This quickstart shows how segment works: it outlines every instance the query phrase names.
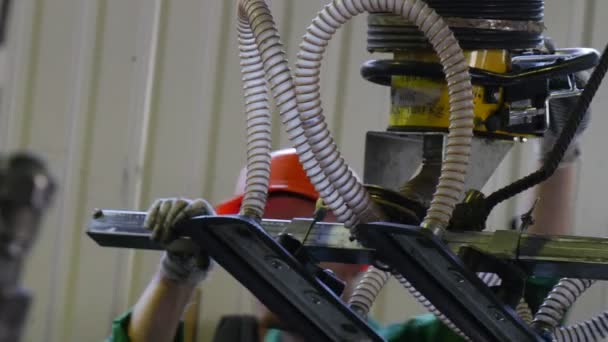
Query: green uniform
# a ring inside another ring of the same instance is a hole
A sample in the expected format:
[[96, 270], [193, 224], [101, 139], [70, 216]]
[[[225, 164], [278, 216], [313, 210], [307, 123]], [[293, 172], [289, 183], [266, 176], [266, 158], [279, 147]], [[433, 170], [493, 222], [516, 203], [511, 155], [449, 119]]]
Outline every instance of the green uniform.
[[[463, 339], [456, 335], [448, 328], [442, 324], [431, 314], [426, 314], [407, 321], [406, 323], [394, 324], [384, 327], [380, 327], [371, 321], [371, 325], [377, 328], [377, 332], [388, 342], [409, 341], [419, 341], [423, 342], [438, 341], [443, 341], [447, 342], [456, 341], [463, 341]], [[106, 342], [128, 342], [127, 330], [130, 316], [130, 312], [116, 319], [113, 324], [112, 335]], [[266, 336], [264, 342], [280, 342], [280, 331], [276, 330], [270, 330]], [[176, 335], [175, 342], [181, 342], [183, 339], [183, 330], [181, 324]]]
[[[381, 327], [372, 321], [370, 324], [387, 342], [413, 341], [422, 342], [433, 342], [437, 341], [448, 342], [464, 341], [439, 321], [431, 314], [427, 314], [418, 316], [403, 323], [392, 324], [385, 327]], [[534, 313], [552, 288], [556, 283], [556, 279], [540, 278], [530, 278], [527, 284], [525, 298]], [[128, 342], [129, 340], [127, 333], [130, 316], [130, 311], [115, 320], [112, 327], [112, 334], [107, 342]], [[280, 342], [280, 332], [276, 330], [270, 330], [267, 335], [264, 342]], [[175, 341], [180, 342], [183, 340], [183, 330], [180, 324]]]

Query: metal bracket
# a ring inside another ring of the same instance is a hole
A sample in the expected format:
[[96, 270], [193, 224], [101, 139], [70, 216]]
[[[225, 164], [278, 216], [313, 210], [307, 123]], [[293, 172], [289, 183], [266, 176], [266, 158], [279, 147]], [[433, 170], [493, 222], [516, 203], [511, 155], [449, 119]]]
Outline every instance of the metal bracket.
[[[312, 219], [295, 219], [291, 221], [286, 220], [264, 219], [260, 224], [267, 233], [274, 237], [278, 237], [282, 233], [289, 233], [302, 242], [308, 253], [316, 259], [320, 261], [362, 264], [367, 264], [371, 263], [373, 251], [360, 245], [357, 241], [352, 241], [350, 231], [341, 224], [337, 223], [317, 222], [305, 241], [302, 241]], [[88, 225], [87, 234], [101, 246], [107, 247], [128, 248], [151, 250], [164, 250], [163, 246], [150, 240], [150, 232], [142, 227], [147, 213], [136, 211], [112, 210], [105, 209], [96, 211]]]
[[387, 223], [362, 224], [358, 229], [362, 243], [368, 247], [375, 248], [377, 258], [390, 266], [403, 276], [473, 341], [543, 341], [541, 337], [535, 334], [517, 315], [511, 308], [500, 301], [489, 288], [452, 253], [440, 239], [424, 228]]
[[366, 322], [348, 308], [333, 292], [314, 276], [305, 270], [303, 266], [254, 221], [245, 217], [210, 216], [193, 218], [180, 227], [217, 262], [241, 283], [245, 286], [272, 311], [284, 319], [288, 326], [314, 341], [383, 341]]
[[[441, 239], [451, 251], [457, 254], [464, 247], [473, 247], [484, 253], [515, 263], [529, 275], [543, 276], [600, 279], [608, 280], [608, 239], [598, 237], [534, 235], [515, 231], [498, 230], [494, 232], [446, 232]], [[147, 213], [143, 212], [104, 209], [96, 212], [87, 229], [87, 234], [101, 246], [127, 248], [161, 250], [164, 248], [150, 240], [150, 232], [142, 227]], [[304, 243], [307, 252], [320, 261], [365, 264], [371, 264], [374, 257], [374, 250], [361, 245], [358, 241], [352, 241], [350, 232], [340, 223], [317, 222]], [[263, 219], [260, 224], [267, 233], [276, 238], [281, 233], [289, 233], [302, 242], [310, 219], [278, 220]]]

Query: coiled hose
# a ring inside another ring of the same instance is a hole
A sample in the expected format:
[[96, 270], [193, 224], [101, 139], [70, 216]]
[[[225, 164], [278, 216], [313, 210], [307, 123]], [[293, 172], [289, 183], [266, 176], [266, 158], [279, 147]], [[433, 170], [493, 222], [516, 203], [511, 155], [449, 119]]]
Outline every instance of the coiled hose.
[[545, 300], [541, 305], [535, 316], [533, 324], [543, 328], [547, 328], [552, 330], [559, 326], [566, 312], [574, 303], [581, 294], [595, 282], [593, 280], [585, 279], [579, 279], [563, 278], [551, 291]]
[[580, 342], [584, 341], [588, 342], [604, 340], [608, 335], [608, 313], [606, 310], [592, 318], [570, 326], [562, 327], [558, 327], [566, 312], [574, 303], [578, 297], [592, 285], [596, 281], [587, 279], [579, 279], [563, 278], [553, 289], [539, 309], [532, 324], [541, 330], [547, 330], [553, 333], [555, 341]]
[[[240, 0], [238, 8], [239, 25], [238, 29], [242, 62], [248, 69], [247, 80], [243, 71], [243, 78], [251, 87], [244, 85], [245, 91], [250, 93], [252, 99], [261, 92], [261, 84], [267, 82], [278, 109], [289, 138], [294, 145], [308, 176], [323, 199], [339, 221], [352, 223], [353, 215], [351, 210], [327, 178], [314, 157], [304, 134], [297, 107], [295, 89], [292, 77], [278, 32], [268, 6], [264, 0]], [[260, 149], [255, 151], [248, 149], [248, 173], [246, 185], [245, 198], [252, 200], [240, 211], [263, 212], [267, 196], [261, 196], [262, 190], [261, 186], [265, 187], [266, 181], [260, 170], [264, 170], [270, 163], [270, 156]], [[265, 125], [248, 125], [248, 145], [266, 133]], [[249, 134], [249, 127], [256, 126], [258, 134]], [[257, 72], [260, 64], [256, 57], [260, 57], [264, 73]], [[261, 100], [256, 105], [262, 107]], [[258, 170], [254, 175], [253, 170]]]
[[373, 266], [370, 266], [362, 278], [357, 284], [349, 301], [350, 307], [361, 316], [366, 316], [374, 300], [390, 278], [390, 273], [378, 269]]
[[[450, 122], [445, 159], [439, 183], [423, 225], [429, 227], [446, 227], [453, 209], [463, 193], [473, 128], [472, 97], [470, 78], [465, 60], [457, 41], [447, 26], [436, 13], [421, 1], [382, 1], [376, 4], [365, 1], [337, 1], [327, 6], [315, 20], [304, 39], [309, 45], [302, 43], [298, 66], [300, 72], [298, 86], [302, 90], [295, 106], [295, 91], [283, 49], [269, 9], [263, 0], [242, 0], [239, 4], [239, 26], [245, 30], [238, 30], [244, 41], [251, 37], [246, 34], [252, 32], [262, 63], [266, 77], [278, 106], [282, 121], [308, 175], [323, 199], [340, 221], [351, 227], [359, 223], [379, 218], [365, 190], [355, 178], [336, 148], [322, 115], [317, 84], [321, 57], [324, 47], [336, 28], [354, 15], [367, 11], [387, 10], [401, 15], [415, 22], [429, 39], [437, 52], [444, 67], [450, 96]], [[315, 42], [315, 33], [324, 33], [323, 21], [322, 17], [326, 22], [338, 18], [325, 41]], [[262, 153], [256, 158], [247, 159], [249, 164], [255, 162], [262, 166], [262, 160], [269, 160], [269, 155]], [[314, 53], [319, 54], [318, 64], [309, 71], [305, 61], [314, 61]], [[260, 182], [248, 177], [249, 189], [254, 189]], [[298, 109], [306, 112], [300, 120]], [[266, 198], [257, 198], [258, 207]], [[338, 192], [332, 185], [338, 184]], [[251, 65], [259, 65], [254, 60]], [[254, 82], [255, 76], [250, 84], [259, 84]]]
[[[389, 280], [390, 273], [375, 269], [379, 272], [367, 272], [360, 282], [357, 285], [354, 291], [359, 293], [359, 296], [352, 296], [349, 302], [354, 311], [364, 316], [368, 313], [361, 310], [364, 308], [370, 307], [377, 295]], [[457, 326], [456, 326], [419, 292], [400, 274], [394, 273], [395, 277], [399, 282], [403, 286], [411, 293], [413, 297], [423, 305], [427, 310], [433, 314], [451, 329], [460, 335], [466, 338]], [[370, 269], [375, 267], [370, 265]]]
[[[385, 283], [389, 281], [389, 273], [381, 271], [370, 273], [368, 277], [364, 277], [354, 290], [359, 291], [361, 295], [356, 297], [351, 298], [350, 304], [353, 309], [360, 314], [364, 313], [359, 309], [364, 306], [368, 302], [372, 303], [371, 296], [380, 292]], [[406, 288], [416, 300], [424, 306], [429, 312], [433, 314], [443, 323], [449, 328], [466, 340], [470, 340], [462, 332], [449, 318], [444, 315], [427, 299], [408, 282], [401, 274], [395, 273], [394, 276], [404, 288]], [[489, 287], [500, 285], [502, 281], [500, 277], [494, 273], [478, 272], [477, 276]], [[532, 313], [528, 305], [522, 298], [516, 309], [517, 314], [527, 323], [531, 323], [533, 318]], [[362, 303], [359, 301], [366, 301]]]
[[[581, 294], [589, 288], [595, 281], [587, 279], [581, 279], [563, 278], [551, 291], [540, 307], [534, 318], [532, 324], [537, 330], [544, 331], [548, 331], [558, 336], [571, 336], [568, 334], [579, 332], [592, 326], [595, 327], [597, 322], [603, 322], [600, 316], [570, 327], [557, 329], [565, 315], [566, 311], [571, 307]], [[608, 325], [603, 330], [604, 334], [608, 332]]]
[[492, 287], [501, 285], [502, 281], [502, 280], [496, 273], [484, 272], [480, 272], [476, 275], [487, 285], [485, 286]]
[[361, 220], [367, 221], [374, 218], [373, 212], [368, 216], [371, 201], [365, 190], [353, 176], [340, 154], [325, 122], [320, 97], [320, 71], [323, 54], [330, 39], [339, 27], [354, 16], [366, 12], [389, 12], [399, 15], [412, 22], [422, 31], [438, 55], [446, 76], [450, 101], [450, 123], [441, 175], [432, 201], [423, 225], [431, 228], [447, 226], [454, 207], [460, 200], [464, 191], [464, 181], [467, 170], [473, 134], [473, 97], [468, 66], [458, 42], [447, 25], [439, 15], [423, 1], [417, 0], [408, 1], [402, 0], [334, 0], [321, 11], [309, 26], [301, 44], [296, 64], [295, 79], [298, 106], [305, 134], [315, 157], [340, 194]]
[[[449, 28], [437, 14], [422, 1], [392, 1], [336, 0], [326, 6], [313, 21], [303, 39], [296, 64], [295, 80], [298, 106], [306, 136], [315, 157], [346, 202], [360, 218], [363, 222], [374, 219], [374, 213], [367, 210], [372, 207], [368, 195], [352, 174], [340, 154], [325, 122], [320, 97], [320, 70], [322, 57], [328, 42], [339, 27], [354, 16], [364, 12], [391, 12], [402, 16], [417, 25], [427, 38], [437, 53], [444, 68], [450, 97], [450, 123], [446, 146], [446, 152], [438, 185], [423, 225], [433, 229], [447, 226], [454, 207], [461, 198], [464, 191], [464, 181], [467, 170], [474, 124], [473, 119], [473, 99], [468, 66], [461, 49]], [[357, 311], [365, 315], [389, 277], [383, 271], [371, 266], [354, 292], [349, 303]], [[369, 284], [382, 284], [375, 287]]]
[[560, 342], [589, 342], [605, 340], [608, 336], [608, 312], [606, 311], [591, 319], [571, 326], [558, 328], [554, 333], [554, 340]]
[[567, 311], [574, 303], [589, 287], [595, 283], [596, 280], [563, 278], [551, 291], [537, 312], [531, 324], [539, 331], [546, 331], [553, 333], [554, 341], [579, 342], [584, 342], [599, 341], [608, 337], [608, 311], [603, 312], [590, 319], [565, 327], [559, 327], [560, 323], [564, 317]]
[[263, 216], [268, 191], [270, 172], [271, 128], [271, 117], [265, 80], [262, 59], [256, 45], [253, 33], [247, 21], [239, 16], [238, 31], [238, 36], [240, 55], [240, 64], [244, 91], [247, 126], [247, 170], [244, 197], [241, 205], [240, 214], [259, 218]]
[[394, 276], [404, 288], [408, 290], [413, 297], [431, 313], [434, 315], [444, 324], [450, 329], [467, 341], [471, 340], [451, 321], [451, 320], [437, 309], [428, 299], [413, 287], [413, 285], [406, 280], [402, 275], [397, 273], [393, 273]]
[[[412, 296], [449, 328], [457, 334], [464, 338], [465, 340], [469, 340], [467, 336], [455, 325], [451, 321], [449, 318], [444, 315], [429, 301], [408, 282], [404, 277], [399, 274], [394, 274], [395, 278], [410, 292]], [[530, 308], [523, 298], [522, 298], [515, 309], [519, 317], [525, 322], [529, 324], [533, 321], [533, 315]], [[494, 273], [489, 273], [482, 272], [477, 273], [478, 277], [489, 287], [497, 286], [501, 284], [502, 281], [498, 275]]]
[[326, 178], [311, 152], [304, 135], [297, 109], [294, 84], [281, 41], [269, 8], [264, 0], [240, 0], [238, 6], [238, 29], [242, 76], [246, 99], [246, 108], [248, 120], [247, 127], [247, 176], [244, 199], [241, 209], [241, 214], [251, 214], [260, 218], [263, 213], [266, 201], [269, 174], [270, 156], [267, 145], [270, 140], [270, 127], [268, 123], [266, 93], [269, 87], [278, 108], [282, 122], [292, 142], [297, 148], [300, 159], [307, 161], [307, 174], [325, 202], [339, 220], [345, 222], [353, 217], [352, 212]]

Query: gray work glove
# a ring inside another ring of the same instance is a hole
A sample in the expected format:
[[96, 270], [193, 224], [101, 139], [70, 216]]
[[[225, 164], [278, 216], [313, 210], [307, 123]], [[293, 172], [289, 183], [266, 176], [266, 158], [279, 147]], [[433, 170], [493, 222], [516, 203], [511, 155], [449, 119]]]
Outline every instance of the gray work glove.
[[[574, 96], [567, 98], [561, 98], [552, 100], [549, 105], [550, 124], [545, 134], [541, 144], [542, 161], [552, 149], [575, 106], [578, 100], [578, 96]], [[571, 143], [565, 153], [560, 166], [564, 166], [575, 162], [580, 154], [579, 139], [582, 134], [589, 124], [590, 118], [590, 110], [588, 110], [575, 135]], [[590, 75], [586, 70], [575, 75], [577, 87], [581, 89], [584, 88]]]
[[198, 215], [215, 215], [215, 211], [209, 203], [202, 199], [192, 200], [180, 198], [165, 198], [156, 200], [149, 209], [143, 226], [152, 231], [151, 239], [162, 244], [166, 249], [161, 259], [160, 270], [163, 276], [178, 283], [196, 286], [205, 279], [213, 264], [212, 259], [195, 244], [187, 240], [175, 240], [178, 238], [175, 227], [178, 222]]

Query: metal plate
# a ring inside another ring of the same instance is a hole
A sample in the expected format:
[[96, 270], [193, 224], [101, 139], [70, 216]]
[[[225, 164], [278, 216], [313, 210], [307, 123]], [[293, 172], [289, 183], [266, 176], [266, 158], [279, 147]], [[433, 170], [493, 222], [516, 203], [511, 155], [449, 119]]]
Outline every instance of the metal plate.
[[[423, 137], [430, 134], [443, 136], [443, 134], [431, 133], [416, 133], [410, 132], [406, 133], [392, 132], [368, 132], [366, 136], [366, 144], [364, 170], [364, 183], [377, 185], [393, 190], [398, 189], [410, 179], [421, 163], [423, 150]], [[469, 163], [469, 169], [465, 183], [465, 189], [482, 189], [513, 145], [513, 141], [507, 140], [492, 139], [480, 137], [474, 137], [472, 141], [471, 157]]]

